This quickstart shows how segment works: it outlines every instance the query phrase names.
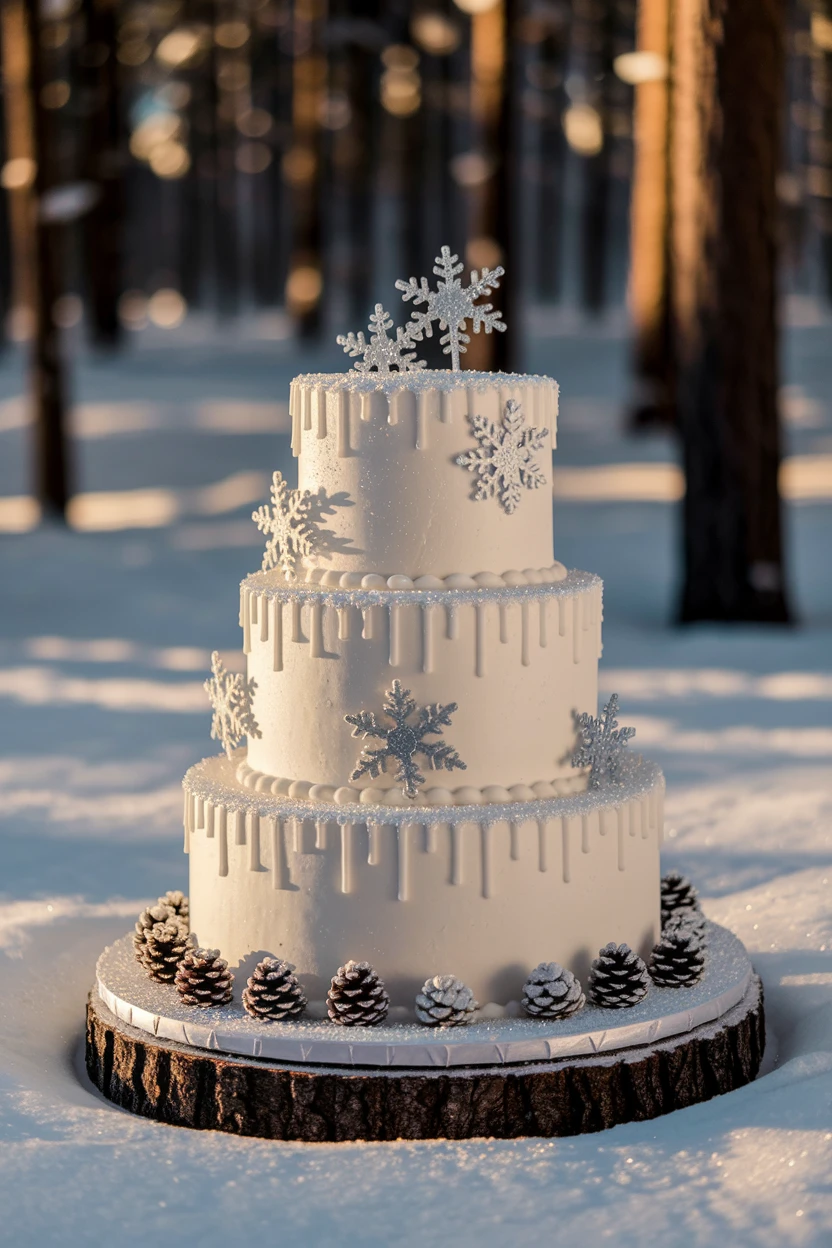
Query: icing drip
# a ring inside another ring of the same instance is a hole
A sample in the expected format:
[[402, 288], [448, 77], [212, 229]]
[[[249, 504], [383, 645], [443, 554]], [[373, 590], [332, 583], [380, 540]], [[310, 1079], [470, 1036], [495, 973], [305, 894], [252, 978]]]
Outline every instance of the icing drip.
[[190, 836], [192, 828], [192, 821], [191, 810], [192, 806], [190, 793], [185, 790], [184, 797], [184, 811], [183, 815], [184, 835], [184, 842], [183, 849], [186, 854], [190, 852]]
[[212, 803], [208, 802], [205, 809], [205, 831], [207, 839], [213, 839], [214, 835], [214, 807]]
[[545, 820], [537, 819], [538, 835], [538, 864], [540, 872], [546, 872], [548, 869], [548, 850]]
[[541, 648], [547, 648], [547, 605], [546, 601], [541, 599], [539, 603], [539, 644]]
[[258, 872], [262, 869], [260, 858], [260, 817], [257, 811], [252, 811], [250, 814], [249, 870]]
[[410, 890], [410, 836], [412, 824], [400, 824], [396, 830], [398, 846], [398, 883], [397, 894], [399, 902], [409, 900]]
[[509, 825], [510, 837], [510, 857], [512, 861], [520, 861], [520, 852], [519, 835], [520, 825], [516, 822], [512, 821]]
[[340, 827], [341, 845], [341, 892], [348, 895], [352, 890], [352, 866], [354, 831], [354, 824], [345, 824]]
[[283, 603], [279, 600], [274, 600], [273, 653], [273, 671], [278, 672], [283, 671]]
[[327, 438], [327, 396], [316, 391], [317, 423], [317, 437], [319, 440]]
[[367, 824], [368, 828], [368, 865], [373, 866], [379, 865], [381, 860], [380, 844], [381, 826], [375, 823]]
[[245, 810], [239, 809], [235, 811], [235, 845], [242, 846], [246, 844], [246, 819]]
[[348, 640], [351, 635], [351, 607], [337, 607], [338, 619], [338, 640]]
[[502, 644], [506, 644], [509, 640], [508, 621], [508, 607], [501, 603], [499, 606], [499, 639]]
[[363, 623], [362, 634], [364, 640], [374, 640], [374, 607], [367, 607], [362, 610]]
[[306, 432], [312, 429], [312, 396], [315, 391], [308, 391], [303, 388], [302, 393], [303, 428]]
[[315, 836], [315, 850], [326, 850], [327, 844], [327, 823], [323, 820], [317, 820], [315, 824], [316, 835]]
[[462, 834], [463, 828], [461, 824], [453, 823], [451, 827], [451, 885], [463, 885], [463, 847]]
[[484, 677], [486, 668], [485, 658], [486, 648], [486, 604], [480, 603], [475, 606], [475, 673], [477, 677]]
[[521, 603], [521, 662], [523, 666], [530, 666], [530, 661], [529, 616], [528, 602]]
[[430, 854], [437, 853], [437, 829], [438, 825], [431, 824], [424, 825], [424, 852]]
[[323, 631], [323, 605], [319, 602], [312, 604], [310, 624], [310, 653], [313, 658], [323, 657], [326, 653], [325, 649]]
[[493, 827], [486, 825], [481, 825], [480, 830], [482, 871], [482, 897], [489, 900], [493, 895], [492, 890], [492, 845], [494, 833]]
[[205, 800], [201, 797], [196, 798], [196, 808], [195, 829], [200, 830], [204, 828], [204, 822]]
[[581, 658], [581, 642], [582, 638], [581, 617], [581, 607], [579, 597], [573, 598], [573, 663], [578, 664]]
[[222, 877], [228, 876], [228, 848], [227, 825], [227, 811], [225, 805], [219, 805], [217, 809], [216, 828], [218, 844], [218, 874]]
[[252, 626], [258, 624], [258, 612], [259, 598], [255, 593], [249, 596], [250, 608], [250, 622]]
[[251, 638], [250, 617], [249, 598], [252, 596], [244, 589], [242, 597], [243, 637], [243, 651], [247, 656], [251, 651]]
[[416, 417], [416, 425], [415, 448], [418, 450], [424, 450], [428, 449], [427, 415], [427, 406], [428, 398], [426, 394], [417, 396]]
[[434, 607], [428, 607], [422, 610], [422, 649], [423, 653], [422, 670], [425, 674], [433, 673], [435, 664], [434, 617]]
[[619, 871], [625, 871], [624, 848], [624, 838], [625, 832], [624, 828], [625, 816], [625, 807], [622, 805], [617, 808], [615, 813], [616, 817], [618, 845], [618, 867]]
[[446, 637], [449, 641], [458, 639], [459, 633], [459, 626], [458, 613], [455, 605], [448, 605], [446, 609]]
[[389, 609], [389, 666], [398, 668], [403, 662], [403, 640], [402, 636], [403, 624], [401, 613], [405, 609], [391, 605]]
[[337, 423], [337, 453], [339, 458], [350, 457], [350, 418], [349, 395], [341, 393], [337, 397], [338, 402]]
[[562, 853], [562, 874], [563, 882], [568, 884], [571, 880], [570, 857], [570, 821], [567, 817], [563, 817], [561, 821]]

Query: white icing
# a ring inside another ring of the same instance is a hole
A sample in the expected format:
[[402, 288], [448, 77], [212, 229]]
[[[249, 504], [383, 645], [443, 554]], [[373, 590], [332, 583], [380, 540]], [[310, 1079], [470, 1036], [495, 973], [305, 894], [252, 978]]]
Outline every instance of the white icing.
[[[550, 378], [516, 375], [425, 372], [397, 377], [338, 374], [297, 378], [292, 384], [290, 402], [293, 424], [293, 450], [300, 457], [298, 486], [334, 501], [326, 520], [328, 546], [311, 560], [336, 572], [387, 569], [386, 576], [471, 575], [482, 569], [483, 551], [503, 566], [547, 567], [552, 561], [551, 453], [557, 416], [557, 387]], [[470, 422], [476, 414], [500, 422], [508, 399], [517, 400], [531, 422], [552, 432], [537, 457], [545, 480], [541, 488], [525, 491], [516, 512], [507, 514], [497, 499], [478, 502], [471, 499], [471, 477], [454, 459], [476, 445]], [[328, 413], [324, 430], [319, 418], [322, 410]]]
[[[364, 789], [356, 802], [344, 803], [338, 791], [293, 781], [286, 796], [247, 787], [237, 779], [235, 762], [220, 756], [202, 761], [188, 773], [192, 924], [199, 938], [236, 962], [255, 950], [293, 951], [291, 960], [322, 982], [348, 957], [367, 958], [380, 970], [398, 1004], [434, 964], [437, 933], [430, 916], [441, 913], [442, 957], [482, 1000], [510, 998], [509, 969], [550, 959], [588, 971], [588, 953], [614, 938], [647, 953], [658, 930], [658, 882], [663, 780], [656, 765], [638, 761], [627, 784], [558, 797], [533, 796], [526, 803], [487, 801], [485, 792], [466, 785], [454, 790], [431, 789], [412, 804], [398, 790]], [[227, 827], [235, 811], [245, 811], [246, 847], [225, 846], [225, 876], [215, 839], [207, 835], [208, 822], [220, 827], [220, 808]]]

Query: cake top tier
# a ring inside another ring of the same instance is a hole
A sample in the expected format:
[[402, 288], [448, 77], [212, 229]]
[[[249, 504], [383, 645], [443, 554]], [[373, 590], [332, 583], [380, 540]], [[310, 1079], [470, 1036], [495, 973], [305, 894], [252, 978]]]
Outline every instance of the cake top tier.
[[549, 377], [514, 374], [422, 370], [389, 374], [351, 372], [300, 376], [293, 381], [290, 394], [293, 451], [299, 460], [297, 501], [306, 497], [310, 517], [309, 540], [294, 572], [299, 579], [316, 570], [377, 576], [436, 577], [547, 568], [553, 563], [552, 514], [552, 455], [557, 419], [557, 384]]

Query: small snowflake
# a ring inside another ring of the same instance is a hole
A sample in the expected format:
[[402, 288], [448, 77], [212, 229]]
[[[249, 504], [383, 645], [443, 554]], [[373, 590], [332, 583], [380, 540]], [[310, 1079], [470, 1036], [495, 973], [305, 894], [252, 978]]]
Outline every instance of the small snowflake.
[[[395, 340], [389, 337], [387, 332], [393, 325], [392, 317], [386, 312], [381, 304], [377, 303], [369, 325], [371, 336], [368, 344], [363, 332], [339, 335], [336, 340], [351, 358], [364, 357], [353, 366], [357, 372], [368, 372], [375, 368], [380, 374], [389, 374], [393, 368], [402, 371], [418, 371], [425, 367], [425, 361], [415, 360], [416, 352], [412, 348], [416, 337], [410, 324], [406, 328], [397, 327]], [[420, 332], [417, 340], [421, 340]]]
[[618, 695], [613, 693], [599, 716], [594, 717], [587, 713], [573, 713], [579, 741], [571, 762], [574, 767], [590, 767], [589, 788], [598, 788], [606, 783], [624, 780], [627, 764], [630, 760], [623, 754], [627, 743], [635, 734], [635, 729], [631, 727], [618, 728]]
[[271, 506], [265, 504], [252, 513], [252, 518], [261, 532], [268, 535], [262, 563], [263, 572], [279, 565], [287, 580], [294, 576], [298, 560], [315, 554], [319, 544], [317, 531], [314, 521], [316, 500], [309, 490], [290, 489], [279, 471], [274, 471], [271, 488]]
[[395, 281], [396, 288], [401, 291], [404, 302], [413, 299], [414, 305], [426, 305], [426, 311], [414, 313], [408, 329], [412, 338], [420, 342], [423, 334], [432, 338], [432, 323], [437, 320], [445, 333], [440, 339], [445, 354], [451, 354], [453, 371], [460, 370], [459, 353], [464, 353], [471, 338], [464, 331], [470, 319], [474, 332], [505, 331], [507, 327], [498, 311], [494, 311], [490, 303], [477, 305], [474, 300], [488, 295], [499, 286], [499, 279], [505, 274], [501, 265], [492, 270], [484, 268], [481, 274], [472, 269], [470, 286], [464, 288], [458, 278], [464, 266], [447, 246], [443, 246], [432, 271], [440, 278], [436, 292], [430, 289], [426, 278]]
[[262, 734], [256, 722], [252, 708], [252, 697], [256, 687], [254, 680], [247, 680], [241, 673], [233, 674], [226, 671], [219, 654], [216, 650], [212, 655], [212, 676], [203, 683], [214, 712], [211, 730], [211, 738], [220, 741], [229, 758], [244, 736], [260, 738]]
[[[366, 774], [375, 779], [383, 773], [386, 760], [394, 760], [399, 764], [394, 778], [402, 783], [402, 791], [408, 798], [414, 798], [425, 779], [414, 759], [420, 753], [433, 770], [467, 769], [455, 750], [442, 741], [428, 742], [423, 739], [428, 734], [438, 734], [442, 727], [450, 726], [451, 717], [458, 704], [434, 704], [417, 709], [416, 702], [398, 680], [394, 680], [392, 689], [386, 693], [383, 712], [392, 722], [392, 728], [379, 724], [374, 712], [364, 711], [345, 716], [346, 721], [354, 726], [352, 736], [357, 737], [377, 737], [385, 743], [378, 750], [364, 747], [350, 779], [357, 780]], [[415, 713], [415, 723], [406, 722]]]
[[477, 474], [472, 497], [479, 500], [497, 497], [507, 513], [513, 513], [520, 501], [523, 488], [534, 489], [546, 484], [546, 477], [531, 455], [533, 451], [543, 449], [549, 429], [526, 426], [519, 402], [508, 400], [501, 425], [481, 416], [473, 416], [471, 420], [474, 436], [479, 443], [478, 447], [455, 457], [455, 463]]

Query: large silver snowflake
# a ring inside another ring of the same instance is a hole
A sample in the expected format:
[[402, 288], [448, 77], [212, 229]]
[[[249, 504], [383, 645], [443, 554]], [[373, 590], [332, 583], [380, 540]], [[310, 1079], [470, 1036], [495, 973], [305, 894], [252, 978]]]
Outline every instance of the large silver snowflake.
[[252, 710], [252, 697], [257, 685], [254, 680], [248, 680], [240, 673], [232, 674], [225, 669], [219, 654], [216, 650], [212, 655], [212, 676], [203, 683], [213, 709], [211, 738], [220, 741], [230, 759], [234, 749], [245, 736], [258, 738], [262, 735]]
[[272, 505], [264, 504], [252, 514], [252, 518], [260, 531], [268, 536], [262, 562], [263, 571], [279, 566], [287, 579], [294, 577], [298, 560], [314, 554], [318, 548], [318, 534], [314, 520], [316, 500], [310, 491], [290, 488], [279, 471], [274, 471], [270, 493]]
[[[393, 327], [393, 319], [378, 302], [369, 322], [370, 338], [368, 343], [362, 331], [337, 336], [336, 341], [351, 358], [363, 357], [354, 367], [357, 372], [368, 372], [375, 369], [382, 374], [388, 374], [394, 369], [401, 371], [418, 371], [425, 367], [425, 361], [416, 359], [413, 344], [417, 339], [411, 326], [397, 328], [395, 339], [389, 337], [387, 331]], [[417, 340], [421, 340], [420, 332]]]
[[[421, 754], [432, 770], [467, 769], [455, 750], [443, 741], [429, 742], [424, 739], [427, 734], [439, 734], [441, 728], [449, 726], [458, 704], [434, 704], [418, 709], [415, 701], [398, 680], [394, 680], [392, 689], [386, 692], [383, 713], [393, 722], [391, 727], [378, 723], [374, 712], [364, 711], [345, 716], [346, 722], [353, 725], [353, 737], [373, 737], [381, 739], [385, 744], [377, 749], [364, 747], [350, 779], [357, 780], [366, 775], [376, 778], [383, 773], [387, 759], [398, 762], [395, 779], [401, 782], [403, 794], [412, 799], [426, 780], [415, 760]], [[415, 713], [415, 722], [407, 722]]]
[[501, 265], [492, 270], [484, 268], [480, 274], [475, 270], [471, 271], [470, 285], [464, 288], [458, 278], [464, 267], [456, 254], [452, 255], [448, 246], [443, 246], [434, 266], [433, 273], [439, 277], [436, 291], [430, 290], [427, 278], [403, 280], [397, 280], [395, 284], [406, 302], [412, 300], [415, 306], [424, 305], [427, 310], [414, 312], [408, 328], [413, 339], [420, 342], [423, 335], [431, 338], [433, 321], [437, 321], [445, 332], [440, 339], [445, 354], [450, 354], [452, 371], [460, 371], [460, 354], [465, 352], [471, 337], [463, 331], [470, 320], [474, 332], [505, 331], [507, 327], [490, 303], [476, 305], [475, 300], [491, 294], [499, 285], [499, 279], [505, 274]]
[[596, 718], [587, 713], [573, 713], [579, 743], [571, 760], [574, 767], [590, 767], [589, 784], [590, 788], [598, 788], [606, 783], [624, 780], [630, 758], [624, 753], [627, 743], [635, 734], [635, 729], [631, 727], [618, 728], [618, 694], [612, 694], [608, 702]]
[[523, 488], [534, 489], [546, 484], [546, 477], [531, 453], [544, 448], [549, 429], [527, 426], [519, 402], [508, 400], [501, 425], [477, 414], [471, 418], [473, 433], [479, 445], [474, 449], [456, 456], [455, 463], [476, 474], [472, 497], [479, 500], [497, 497], [507, 513], [512, 514], [520, 502]]

